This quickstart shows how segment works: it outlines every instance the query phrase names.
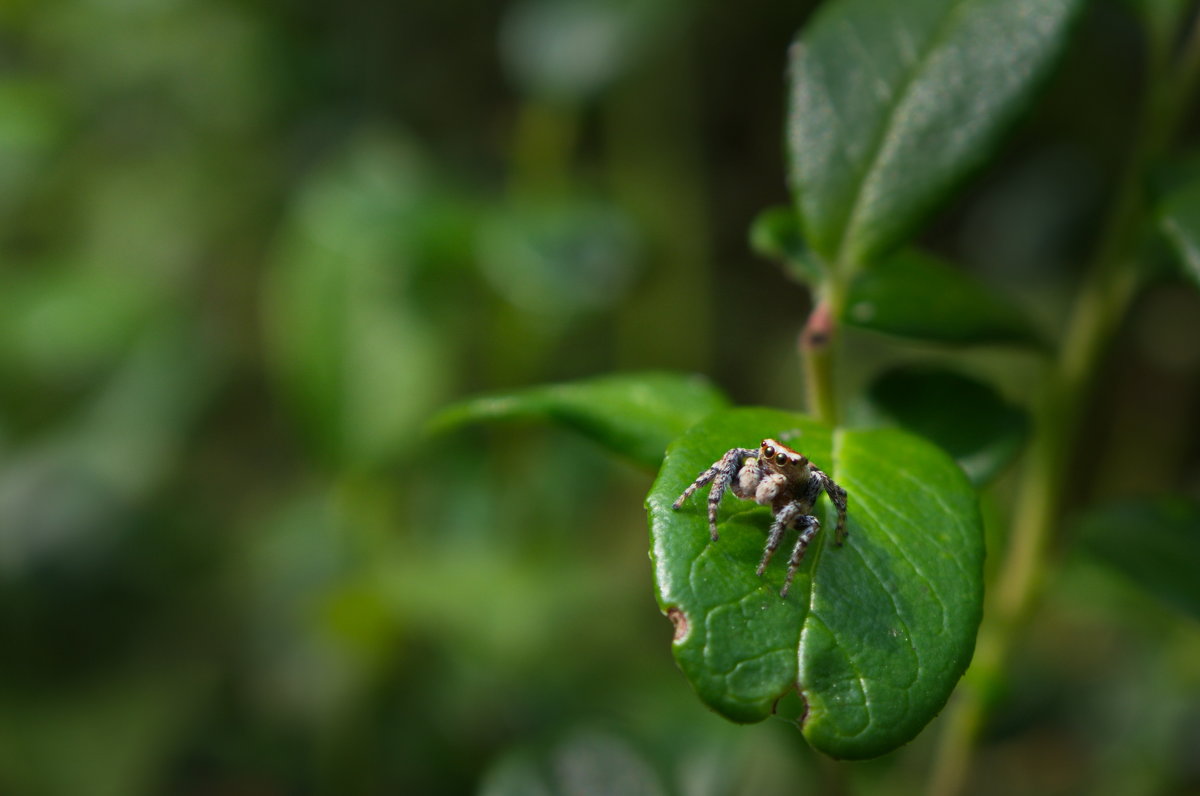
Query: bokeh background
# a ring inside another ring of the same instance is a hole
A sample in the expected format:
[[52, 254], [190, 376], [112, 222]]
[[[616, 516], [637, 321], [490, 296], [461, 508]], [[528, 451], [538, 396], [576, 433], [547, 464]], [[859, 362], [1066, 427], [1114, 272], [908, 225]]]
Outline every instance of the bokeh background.
[[[563, 431], [525, 423], [431, 437], [424, 427], [441, 405], [480, 392], [641, 368], [703, 372], [738, 401], [797, 408], [803, 400], [794, 340], [808, 308], [807, 294], [748, 248], [747, 229], [760, 209], [787, 202], [782, 141], [786, 49], [814, 2], [721, 3], [714, 0], [463, 0], [331, 3], [242, 0], [5, 0], [0, 6], [0, 792], [17, 794], [634, 793], [919, 792], [934, 732], [884, 760], [842, 768], [814, 756], [784, 720], [742, 729], [707, 712], [693, 696], [670, 656], [671, 626], [653, 603], [642, 500], [652, 476]], [[1200, 793], [1200, 637], [1195, 626], [1081, 559], [1051, 589], [979, 762], [994, 792]], [[925, 242], [1021, 300], [1054, 329], [1128, 142], [1144, 52], [1132, 0], [1093, 3], [1057, 76], [997, 159], [932, 225]], [[1121, 333], [1084, 466], [1069, 504], [1143, 485], [1200, 491], [1199, 305], [1193, 292], [1169, 278], [1146, 295]], [[862, 335], [847, 340], [846, 394], [885, 361], [957, 356]], [[966, 354], [1020, 395], [1031, 364], [1022, 354]], [[1005, 517], [1003, 482], [989, 511]]]

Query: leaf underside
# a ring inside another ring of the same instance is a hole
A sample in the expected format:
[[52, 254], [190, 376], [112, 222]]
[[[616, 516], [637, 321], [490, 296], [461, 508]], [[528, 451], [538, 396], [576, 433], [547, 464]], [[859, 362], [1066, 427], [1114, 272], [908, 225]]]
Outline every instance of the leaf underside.
[[724, 395], [708, 381], [698, 376], [672, 373], [649, 372], [611, 375], [573, 382], [532, 387], [511, 392], [481, 396], [446, 407], [430, 422], [430, 430], [438, 434], [469, 423], [509, 420], [542, 419], [572, 429], [643, 466], [655, 469], [660, 464], [668, 444], [695, 423], [714, 411], [725, 408], [729, 403]]
[[1129, 499], [1095, 507], [1081, 520], [1079, 534], [1080, 548], [1150, 594], [1200, 620], [1200, 581], [1196, 578], [1200, 569], [1200, 504], [1177, 498]]
[[[659, 607], [676, 623], [675, 657], [702, 701], [734, 722], [756, 722], [770, 716], [778, 700], [796, 688], [807, 707], [800, 728], [814, 748], [837, 758], [865, 758], [885, 753], [910, 740], [938, 712], [969, 662], [981, 613], [983, 540], [975, 493], [960, 470], [944, 452], [917, 438], [896, 430], [832, 430], [806, 417], [767, 409], [736, 409], [713, 414], [671, 445], [658, 478], [647, 499]], [[849, 492], [848, 539], [842, 548], [831, 545], [833, 514], [823, 498], [814, 511], [827, 531], [817, 535], [786, 598], [779, 597], [792, 538], [787, 539], [761, 579], [754, 574], [771, 520], [769, 509], [726, 495], [719, 516], [720, 541], [710, 543], [703, 489], [677, 512], [670, 505], [696, 476], [732, 447], [753, 447], [764, 437], [786, 438]]]
[[888, 256], [871, 268], [860, 271], [851, 284], [842, 320], [849, 325], [899, 337], [950, 344], [995, 344], [1044, 345], [1033, 325], [1019, 307], [966, 273], [932, 256], [913, 249], [906, 249]]
[[994, 478], [1016, 457], [1029, 434], [1029, 420], [1024, 411], [1008, 403], [991, 387], [954, 371], [925, 366], [909, 366], [889, 370], [873, 381], [867, 394], [875, 410], [896, 424], [937, 444], [955, 458], [973, 484], [980, 486]]

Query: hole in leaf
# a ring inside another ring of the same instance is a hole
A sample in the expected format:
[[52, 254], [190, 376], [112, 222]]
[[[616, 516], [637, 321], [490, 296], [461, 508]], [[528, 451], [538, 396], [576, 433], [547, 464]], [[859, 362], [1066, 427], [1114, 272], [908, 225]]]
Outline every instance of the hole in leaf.
[[690, 630], [690, 623], [685, 613], [676, 606], [672, 606], [667, 609], [666, 614], [673, 624], [675, 629], [673, 641], [677, 643], [685, 640]]
[[804, 693], [797, 684], [783, 693], [777, 698], [772, 706], [772, 714], [776, 717], [794, 725], [798, 729], [802, 731], [809, 712], [809, 703]]

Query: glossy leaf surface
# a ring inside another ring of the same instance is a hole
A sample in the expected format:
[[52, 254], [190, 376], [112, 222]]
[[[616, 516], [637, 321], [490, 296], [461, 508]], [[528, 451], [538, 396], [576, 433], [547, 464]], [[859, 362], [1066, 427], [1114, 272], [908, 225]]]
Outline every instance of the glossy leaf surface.
[[870, 387], [868, 396], [875, 409], [900, 426], [937, 444], [953, 456], [976, 486], [986, 484], [1017, 456], [1029, 432], [1029, 422], [1025, 412], [1007, 402], [989, 386], [952, 371], [923, 367], [895, 368], [876, 379]]
[[1026, 102], [1061, 49], [1079, 0], [836, 0], [823, 5], [803, 32], [792, 52], [788, 142], [793, 186], [810, 245], [830, 262], [870, 262], [901, 242], [969, 171], [979, 165]]
[[641, 373], [609, 376], [569, 383], [540, 386], [522, 390], [479, 397], [447, 407], [431, 422], [431, 431], [440, 432], [471, 422], [523, 419], [547, 419], [573, 429], [642, 465], [658, 467], [668, 444], [694, 424], [711, 413], [727, 406], [727, 400], [721, 392], [701, 377], [667, 373]]
[[1132, 499], [1101, 506], [1088, 513], [1080, 524], [1080, 544], [1083, 549], [1149, 593], [1200, 620], [1200, 533], [1200, 506], [1184, 499], [1157, 499]]
[[[733, 721], [752, 722], [768, 717], [779, 699], [796, 688], [807, 707], [800, 728], [813, 747], [838, 758], [864, 758], [882, 754], [910, 740], [940, 710], [970, 659], [981, 614], [983, 541], [974, 489], [948, 455], [922, 440], [896, 430], [833, 430], [804, 416], [763, 409], [738, 409], [714, 414], [691, 429], [669, 448], [662, 470], [647, 499], [658, 601], [677, 628], [673, 650], [681, 668], [704, 703]], [[731, 447], [753, 447], [765, 436], [784, 437], [845, 488], [849, 496], [848, 537], [844, 547], [832, 546], [832, 512], [823, 498], [815, 510], [826, 530], [816, 537], [786, 599], [778, 594], [786, 572], [788, 539], [761, 579], [755, 575], [771, 519], [769, 509], [727, 495], [719, 517], [720, 540], [710, 543], [703, 489], [676, 512], [671, 504], [694, 478]]]

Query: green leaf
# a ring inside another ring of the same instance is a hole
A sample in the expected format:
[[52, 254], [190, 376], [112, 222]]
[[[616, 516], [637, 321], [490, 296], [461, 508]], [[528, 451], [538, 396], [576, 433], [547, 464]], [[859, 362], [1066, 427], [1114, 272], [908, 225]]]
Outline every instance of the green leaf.
[[621, 208], [595, 199], [573, 196], [556, 198], [552, 201], [522, 201], [500, 208], [481, 227], [479, 234], [479, 265], [494, 289], [523, 312], [557, 320], [608, 309], [620, 303], [632, 286], [642, 258], [642, 241], [633, 222]]
[[65, 86], [45, 75], [36, 78], [31, 74], [27, 76], [11, 69], [0, 81], [0, 184], [6, 187], [0, 197], [0, 217], [5, 217], [27, 199], [29, 191], [44, 185], [45, 170], [60, 150], [61, 143], [72, 128], [65, 100], [69, 93]]
[[751, 224], [750, 243], [752, 250], [761, 256], [780, 262], [791, 277], [804, 284], [812, 285], [819, 284], [825, 275], [825, 267], [804, 242], [795, 208], [775, 206], [760, 212]]
[[1200, 505], [1177, 497], [1157, 499], [1132, 499], [1115, 502], [1091, 510], [1080, 522], [1079, 540], [1081, 548], [1157, 598], [1200, 619], [1200, 535]]
[[293, 417], [318, 453], [337, 466], [370, 467], [387, 461], [418, 443], [420, 422], [441, 402], [450, 376], [451, 342], [412, 294], [413, 271], [420, 254], [412, 246], [427, 218], [424, 213], [430, 179], [418, 153], [402, 140], [364, 134], [312, 176], [296, 199], [262, 288], [267, 361]]
[[[750, 722], [767, 718], [780, 698], [796, 688], [807, 707], [800, 726], [808, 741], [820, 751], [840, 759], [878, 756], [910, 740], [942, 707], [970, 659], [981, 614], [983, 538], [975, 492], [955, 462], [933, 445], [898, 430], [833, 430], [807, 417], [765, 409], [737, 409], [710, 415], [672, 445], [647, 500], [658, 602], [677, 627], [673, 653], [683, 671], [704, 703], [733, 721]], [[703, 490], [676, 512], [671, 504], [699, 474], [732, 447], [753, 447], [766, 436], [785, 437], [848, 491], [848, 538], [843, 548], [831, 545], [831, 510], [823, 499], [815, 509], [826, 530], [815, 539], [786, 599], [778, 594], [786, 572], [786, 553], [777, 554], [762, 579], [755, 575], [771, 519], [769, 509], [727, 495], [721, 507], [718, 542], [710, 542]]]
[[907, 367], [890, 370], [875, 380], [869, 390], [868, 397], [876, 409], [896, 424], [937, 444], [953, 456], [976, 487], [987, 483], [1015, 458], [1028, 436], [1029, 422], [1025, 412], [1007, 402], [991, 387], [955, 372], [927, 367]]
[[1173, 192], [1163, 200], [1158, 217], [1159, 226], [1164, 236], [1172, 246], [1186, 274], [1196, 285], [1200, 287], [1200, 181], [1196, 181]]
[[51, 562], [91, 560], [136, 526], [129, 516], [131, 509], [149, 500], [164, 483], [172, 481], [186, 456], [186, 441], [223, 375], [200, 330], [189, 325], [186, 319], [173, 319], [150, 326], [117, 369], [97, 388], [76, 416], [64, 420], [45, 434], [0, 458], [0, 576], [36, 572]]
[[605, 376], [577, 382], [542, 386], [479, 397], [444, 408], [431, 422], [431, 431], [438, 433], [469, 423], [513, 419], [547, 419], [573, 429], [640, 464], [653, 468], [660, 464], [668, 444], [699, 420], [728, 405], [727, 399], [707, 381], [697, 376], [666, 373], [642, 373]]
[[792, 182], [809, 244], [830, 262], [867, 263], [904, 241], [956, 184], [981, 163], [1022, 108], [1059, 53], [1081, 0], [837, 0], [824, 4], [792, 50], [788, 134]]
[[[169, 789], [165, 761], [177, 753], [212, 701], [218, 678], [205, 669], [216, 665], [204, 660], [168, 662], [160, 651], [153, 667], [142, 665], [88, 678], [58, 678], [62, 681], [35, 687], [10, 685], [0, 692], [0, 765], [7, 792], [55, 794], [147, 794]], [[71, 764], [64, 765], [65, 749], [70, 749]]]
[[129, 278], [115, 269], [111, 272], [96, 268], [38, 268], [9, 271], [0, 274], [0, 368], [17, 368], [21, 382], [33, 376], [77, 379], [82, 375], [93, 376], [116, 361], [126, 352], [163, 298], [154, 285]]
[[1140, 17], [1146, 29], [1147, 37], [1153, 49], [1164, 57], [1168, 56], [1180, 29], [1180, 21], [1190, 5], [1189, 0], [1124, 0]]
[[1042, 342], [1025, 314], [1011, 302], [977, 282], [965, 273], [934, 257], [915, 250], [904, 250], [888, 257], [874, 267], [859, 271], [851, 284], [842, 319], [845, 324], [900, 337], [959, 344], [1003, 344], [1008, 343], [1038, 345]]
[[637, 794], [641, 796], [659, 796], [666, 793], [652, 764], [626, 740], [614, 734], [589, 728], [577, 728], [555, 743], [553, 747], [540, 753], [523, 746], [506, 751], [484, 774], [478, 793], [482, 796], [549, 796], [553, 794]]
[[654, 36], [670, 29], [678, 14], [672, 14], [669, 4], [616, 2], [608, 0], [521, 0], [506, 6], [500, 30], [500, 56], [503, 67], [519, 89], [538, 98], [559, 104], [581, 103], [593, 98], [637, 65], [640, 60], [653, 51]]

